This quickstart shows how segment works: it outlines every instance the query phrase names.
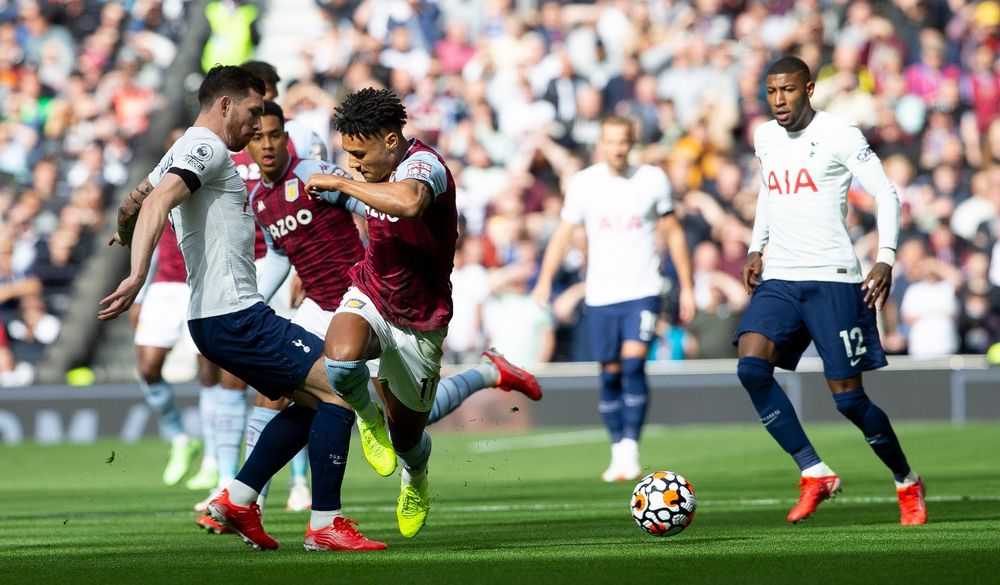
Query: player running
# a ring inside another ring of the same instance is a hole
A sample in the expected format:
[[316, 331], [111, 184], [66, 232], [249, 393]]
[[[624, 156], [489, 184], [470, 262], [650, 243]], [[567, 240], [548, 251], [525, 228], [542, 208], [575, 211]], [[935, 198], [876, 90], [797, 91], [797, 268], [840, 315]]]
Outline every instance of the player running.
[[588, 260], [585, 299], [592, 357], [601, 363], [601, 390], [600, 411], [611, 438], [611, 463], [600, 477], [605, 482], [635, 480], [641, 475], [638, 441], [647, 410], [648, 388], [644, 365], [661, 308], [660, 301], [664, 283], [659, 271], [660, 259], [656, 244], [657, 234], [667, 246], [679, 278], [679, 317], [684, 324], [694, 317], [695, 306], [690, 262], [684, 230], [674, 213], [668, 177], [660, 168], [650, 165], [633, 166], [627, 161], [636, 135], [631, 121], [613, 115], [602, 122], [598, 148], [604, 160], [578, 172], [567, 186], [560, 224], [548, 242], [533, 297], [543, 307], [550, 302], [552, 281], [569, 248], [573, 231], [580, 223], [586, 227]]
[[[813, 341], [822, 359], [827, 382], [838, 410], [862, 431], [867, 442], [894, 475], [903, 525], [926, 522], [923, 481], [910, 467], [886, 414], [869, 399], [862, 385], [862, 372], [888, 365], [876, 326], [875, 306], [882, 308], [889, 294], [899, 226], [899, 204], [897, 194], [880, 163], [856, 125], [811, 107], [810, 100], [814, 87], [807, 64], [788, 55], [771, 64], [766, 74], [766, 95], [775, 120], [759, 126], [754, 137], [755, 151], [761, 165], [761, 182], [751, 243], [741, 272], [751, 301], [733, 337], [739, 353], [737, 372], [767, 430], [794, 459], [801, 471], [800, 500], [787, 517], [792, 523], [809, 517], [820, 503], [840, 490], [841, 479], [820, 459], [803, 430], [790, 401], [773, 376], [774, 366], [794, 370], [804, 350]], [[846, 199], [853, 176], [876, 200], [879, 247], [875, 265], [864, 278], [845, 226], [847, 207]], [[766, 264], [761, 258], [767, 244]]]
[[228, 489], [209, 505], [210, 513], [256, 547], [273, 550], [279, 544], [263, 530], [253, 485], [277, 472], [301, 448], [287, 437], [307, 434], [313, 473], [313, 510], [306, 532], [320, 550], [381, 550], [385, 544], [364, 538], [341, 512], [340, 491], [354, 417], [345, 402], [333, 393], [325, 374], [320, 338], [278, 316], [262, 302], [257, 286], [252, 254], [253, 224], [247, 193], [228, 151], [241, 151], [259, 129], [265, 88], [261, 80], [239, 66], [217, 66], [208, 72], [199, 90], [200, 113], [194, 124], [168, 152], [146, 180], [125, 201], [120, 210], [117, 238], [124, 245], [131, 245], [131, 272], [113, 293], [101, 301], [100, 319], [112, 319], [128, 309], [145, 280], [152, 252], [169, 218], [174, 224], [187, 268], [191, 295], [188, 326], [198, 348], [206, 358], [237, 375], [273, 399], [286, 395], [297, 401], [277, 415], [262, 432], [255, 450]]
[[[386, 477], [395, 470], [397, 452], [403, 463], [401, 490], [397, 503], [397, 518], [402, 535], [413, 538], [424, 525], [430, 504], [427, 471], [432, 441], [425, 429], [438, 387], [442, 345], [452, 313], [450, 277], [458, 232], [454, 181], [442, 158], [418, 139], [406, 140], [401, 132], [408, 114], [397, 96], [391, 91], [368, 88], [349, 94], [341, 106], [335, 109], [334, 121], [351, 165], [366, 181], [325, 174], [312, 174], [306, 186], [310, 194], [338, 191], [367, 205], [369, 243], [362, 261], [349, 271], [353, 285], [344, 295], [330, 323], [325, 345], [326, 365], [331, 385], [356, 410], [363, 450], [377, 472]], [[380, 396], [388, 412], [389, 440], [381, 409], [368, 397], [366, 360], [379, 358]]]

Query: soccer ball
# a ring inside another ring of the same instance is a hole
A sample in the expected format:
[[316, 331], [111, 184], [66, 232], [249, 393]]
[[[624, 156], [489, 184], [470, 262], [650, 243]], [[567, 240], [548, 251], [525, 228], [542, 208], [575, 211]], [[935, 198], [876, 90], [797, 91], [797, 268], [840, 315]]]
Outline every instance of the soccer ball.
[[680, 533], [689, 525], [694, 516], [696, 501], [694, 490], [690, 483], [682, 476], [670, 471], [658, 471], [644, 477], [635, 487], [631, 501], [631, 510], [633, 518], [639, 526], [654, 536], [672, 536]]

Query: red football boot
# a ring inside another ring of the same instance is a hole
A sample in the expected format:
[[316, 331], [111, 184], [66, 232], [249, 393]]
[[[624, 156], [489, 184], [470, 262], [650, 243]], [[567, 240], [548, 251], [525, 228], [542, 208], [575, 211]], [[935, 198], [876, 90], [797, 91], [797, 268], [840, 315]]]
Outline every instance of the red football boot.
[[527, 371], [512, 364], [500, 353], [491, 348], [483, 351], [482, 356], [492, 362], [499, 372], [499, 379], [497, 387], [506, 391], [518, 391], [536, 402], [542, 398], [542, 390], [536, 378]]
[[308, 551], [358, 551], [385, 550], [388, 546], [382, 542], [366, 539], [355, 527], [358, 522], [342, 517], [335, 517], [332, 525], [313, 531], [308, 523], [303, 547]]
[[789, 513], [787, 517], [788, 521], [795, 523], [810, 516], [822, 501], [831, 498], [840, 491], [841, 481], [837, 475], [820, 477], [802, 477], [799, 484], [801, 491], [800, 499], [796, 505]]
[[228, 527], [218, 522], [208, 513], [198, 517], [195, 524], [200, 528], [204, 529], [208, 534], [224, 534], [232, 532]]
[[216, 521], [234, 531], [246, 542], [255, 548], [266, 550], [273, 550], [278, 548], [278, 544], [271, 536], [267, 534], [262, 525], [260, 509], [256, 502], [251, 503], [247, 508], [233, 504], [230, 500], [227, 488], [208, 504], [208, 512]]
[[927, 517], [927, 513], [925, 503], [925, 488], [923, 478], [919, 478], [916, 483], [905, 487], [897, 489], [897, 493], [901, 514], [900, 524], [904, 525], [921, 525], [926, 523]]

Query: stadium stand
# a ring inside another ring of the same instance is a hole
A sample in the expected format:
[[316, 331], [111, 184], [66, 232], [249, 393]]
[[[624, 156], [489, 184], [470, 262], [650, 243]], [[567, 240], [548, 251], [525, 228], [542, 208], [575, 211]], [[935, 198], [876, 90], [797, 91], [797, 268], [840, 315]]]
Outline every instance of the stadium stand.
[[[882, 318], [883, 340], [890, 352], [938, 355], [957, 352], [984, 353], [1000, 336], [1000, 100], [1000, 4], [993, 0], [790, 2], [707, 0], [664, 2], [626, 2], [364, 0], [328, 1], [291, 0], [261, 3], [259, 58], [274, 63], [283, 77], [282, 106], [339, 146], [329, 126], [330, 109], [349, 91], [369, 85], [393, 87], [412, 113], [407, 133], [430, 143], [446, 157], [458, 180], [463, 235], [455, 286], [456, 318], [448, 348], [455, 363], [503, 337], [503, 325], [515, 321], [556, 333], [555, 350], [534, 360], [586, 361], [580, 285], [586, 261], [581, 237], [563, 267], [552, 312], [539, 316], [523, 298], [533, 282], [535, 257], [558, 222], [564, 180], [590, 161], [600, 117], [616, 112], [637, 120], [640, 144], [634, 159], [667, 169], [695, 260], [698, 318], [683, 330], [662, 316], [654, 358], [732, 357], [728, 334], [746, 299], [734, 283], [748, 243], [758, 182], [751, 142], [753, 130], [769, 118], [762, 90], [763, 69], [780, 53], [796, 53], [809, 63], [816, 80], [815, 105], [857, 122], [882, 159], [903, 203], [903, 231], [892, 298]], [[42, 282], [44, 308], [29, 300], [31, 310], [65, 320], [70, 284], [107, 220], [116, 186], [125, 183], [128, 159], [150, 120], [149, 109], [163, 102], [166, 68], [188, 21], [173, 6], [198, 15], [191, 2], [136, 2], [128, 12], [112, 2], [71, 1], [43, 3], [0, 2], [0, 215], [0, 291], [7, 333], [16, 314], [34, 273]], [[874, 261], [874, 204], [858, 191], [851, 196], [848, 226], [864, 265]], [[71, 366], [93, 361], [94, 355], [80, 355]], [[121, 367], [108, 372], [110, 379], [124, 377]], [[500, 347], [501, 351], [523, 353], [525, 347]]]

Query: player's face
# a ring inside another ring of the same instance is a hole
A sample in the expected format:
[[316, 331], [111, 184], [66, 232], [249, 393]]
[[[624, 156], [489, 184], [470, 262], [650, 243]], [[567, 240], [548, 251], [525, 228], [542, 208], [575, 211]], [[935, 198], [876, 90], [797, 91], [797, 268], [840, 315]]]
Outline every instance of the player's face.
[[398, 163], [394, 153], [400, 137], [394, 132], [390, 132], [383, 136], [360, 136], [342, 135], [342, 148], [349, 156], [349, 166], [363, 176], [366, 182], [373, 183], [386, 181]]
[[771, 74], [766, 79], [766, 90], [768, 105], [778, 124], [789, 131], [797, 131], [802, 129], [809, 123], [811, 110], [809, 99], [813, 94], [814, 84], [803, 72]]
[[279, 118], [275, 116], [261, 116], [260, 129], [253, 137], [247, 147], [252, 158], [258, 165], [264, 176], [272, 180], [283, 170], [289, 158], [288, 146], [288, 137]]
[[227, 147], [234, 152], [242, 151], [260, 129], [260, 121], [263, 110], [263, 96], [259, 93], [251, 91], [241, 99], [233, 100], [223, 106], [223, 113], [227, 134]]
[[607, 123], [602, 126], [599, 144], [605, 162], [617, 172], [622, 172], [628, 166], [628, 155], [633, 145], [631, 127], [625, 124]]

